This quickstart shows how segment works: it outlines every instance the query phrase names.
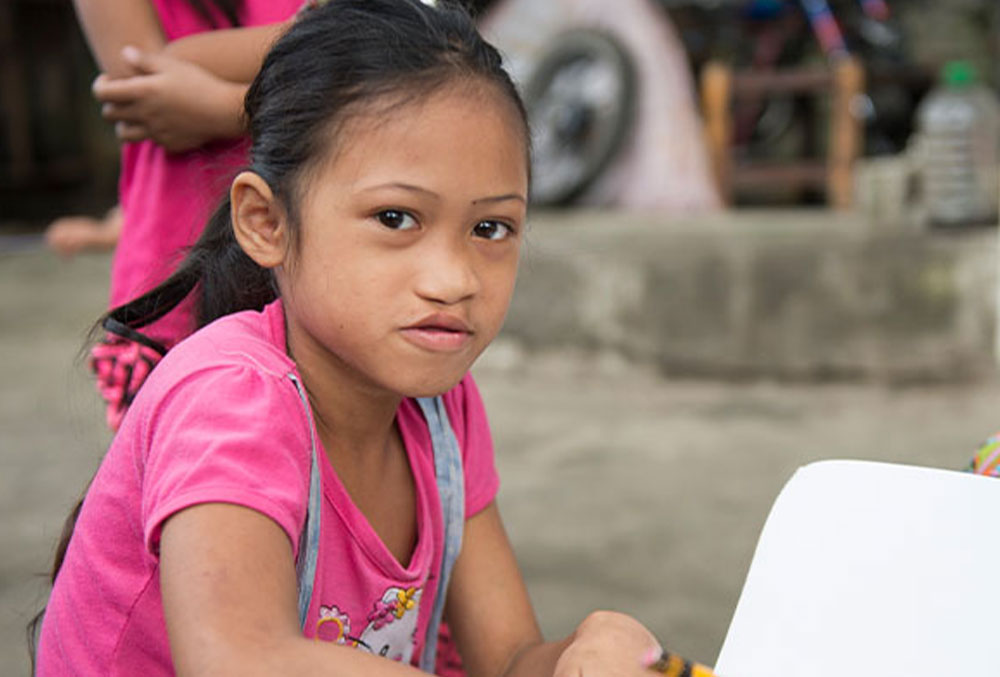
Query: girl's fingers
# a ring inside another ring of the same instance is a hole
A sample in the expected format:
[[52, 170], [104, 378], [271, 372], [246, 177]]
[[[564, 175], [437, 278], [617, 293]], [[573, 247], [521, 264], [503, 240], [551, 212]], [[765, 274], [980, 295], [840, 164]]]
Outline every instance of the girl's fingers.
[[144, 51], [132, 45], [128, 45], [123, 48], [121, 52], [123, 60], [135, 69], [136, 73], [141, 74], [152, 74], [158, 72], [161, 68], [162, 58], [157, 54]]
[[654, 646], [651, 646], [644, 654], [640, 662], [644, 668], [649, 668], [658, 661], [663, 653], [662, 647], [658, 645]]
[[101, 73], [92, 84], [91, 91], [96, 100], [102, 103], [128, 103], [141, 98], [148, 90], [146, 77], [142, 76], [137, 76], [125, 78], [112, 79]]
[[141, 124], [141, 116], [135, 106], [130, 104], [104, 103], [101, 108], [101, 114], [104, 119], [111, 122], [128, 122], [137, 124]]
[[653, 656], [652, 651], [644, 657], [644, 665], [650, 672], [667, 677], [716, 677], [713, 671], [707, 667], [687, 660], [673, 653], [663, 650], [657, 657], [650, 661]]
[[136, 123], [125, 121], [120, 121], [115, 124], [115, 132], [118, 139], [123, 142], [134, 142], [144, 140], [150, 138], [149, 130], [143, 125]]

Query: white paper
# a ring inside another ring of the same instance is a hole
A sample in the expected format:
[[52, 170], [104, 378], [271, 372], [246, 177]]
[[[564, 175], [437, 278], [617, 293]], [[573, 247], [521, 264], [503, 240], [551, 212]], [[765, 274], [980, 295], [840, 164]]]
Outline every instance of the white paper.
[[964, 473], [869, 462], [825, 461], [800, 468], [777, 498], [762, 533], [715, 670], [723, 677], [1000, 677], [1000, 480]]

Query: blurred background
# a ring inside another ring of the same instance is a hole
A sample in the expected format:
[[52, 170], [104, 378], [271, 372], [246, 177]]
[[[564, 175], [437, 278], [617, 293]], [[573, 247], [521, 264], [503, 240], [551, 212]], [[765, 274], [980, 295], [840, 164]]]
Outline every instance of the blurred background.
[[[475, 368], [492, 420], [503, 484], [499, 501], [547, 634], [564, 634], [591, 608], [615, 608], [639, 615], [669, 646], [706, 663], [714, 662], [771, 501], [797, 466], [822, 458], [858, 458], [962, 469], [979, 443], [1000, 428], [1000, 391], [996, 375], [1000, 5], [989, 0], [496, 0], [473, 4], [484, 32], [504, 53], [526, 99], [534, 135], [533, 213], [521, 278], [504, 332]], [[59, 216], [101, 216], [116, 202], [119, 146], [88, 90], [97, 71], [67, 0], [0, 0], [0, 662], [6, 674], [27, 674], [23, 626], [45, 600], [44, 574], [63, 519], [94, 470], [110, 437], [81, 354], [87, 330], [106, 305], [109, 250], [60, 256], [45, 244], [44, 230]]]

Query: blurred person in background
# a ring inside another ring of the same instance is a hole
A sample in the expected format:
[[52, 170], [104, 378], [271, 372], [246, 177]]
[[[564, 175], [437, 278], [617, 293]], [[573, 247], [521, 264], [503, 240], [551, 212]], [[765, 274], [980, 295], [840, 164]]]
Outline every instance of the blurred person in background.
[[114, 205], [101, 219], [83, 215], [64, 216], [57, 219], [48, 226], [45, 232], [45, 240], [50, 249], [65, 258], [71, 258], [79, 253], [90, 251], [111, 251], [116, 245], [121, 232], [122, 220], [120, 206]]
[[[110, 306], [117, 306], [153, 288], [170, 274], [186, 248], [194, 243], [208, 215], [236, 170], [244, 164], [246, 153], [242, 107], [244, 94], [270, 44], [302, 5], [302, 0], [74, 0], [77, 14], [92, 52], [102, 73], [92, 86], [105, 118], [114, 123], [117, 137], [123, 142], [119, 188], [120, 217], [100, 224], [75, 220], [54, 223], [47, 239], [56, 250], [68, 255], [84, 247], [113, 246], [116, 227], [120, 233], [111, 269]], [[139, 384], [162, 354], [152, 346], [111, 335], [93, 349], [91, 363], [98, 380], [98, 388], [107, 403], [107, 424], [116, 429]], [[190, 308], [185, 306], [166, 315], [149, 328], [150, 337], [167, 349], [193, 330]]]

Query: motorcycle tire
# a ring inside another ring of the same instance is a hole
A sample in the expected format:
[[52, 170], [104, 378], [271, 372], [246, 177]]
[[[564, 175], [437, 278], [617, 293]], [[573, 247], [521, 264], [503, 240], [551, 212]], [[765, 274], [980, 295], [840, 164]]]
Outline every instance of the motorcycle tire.
[[635, 67], [627, 51], [616, 38], [606, 33], [589, 29], [576, 29], [556, 37], [538, 61], [524, 88], [525, 105], [532, 130], [533, 151], [531, 193], [533, 203], [541, 205], [564, 205], [573, 201], [597, 179], [622, 148], [634, 121], [637, 93]]

